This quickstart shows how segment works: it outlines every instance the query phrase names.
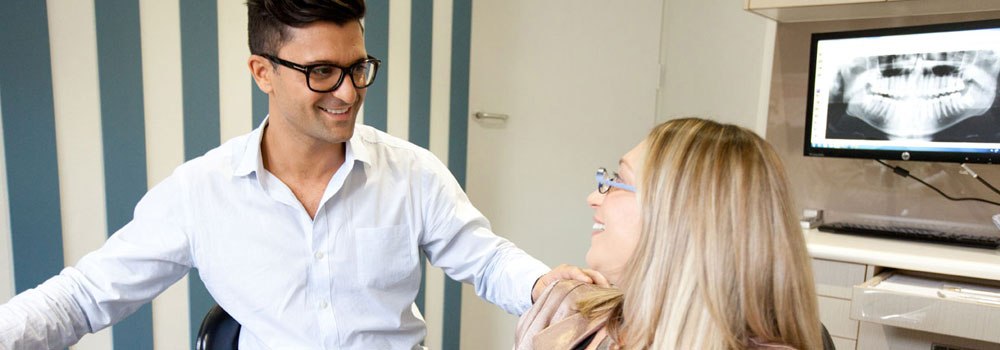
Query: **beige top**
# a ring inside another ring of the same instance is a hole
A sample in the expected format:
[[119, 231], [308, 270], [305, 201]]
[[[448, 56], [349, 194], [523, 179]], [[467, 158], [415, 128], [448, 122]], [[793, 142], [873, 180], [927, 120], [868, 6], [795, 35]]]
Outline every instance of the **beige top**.
[[544, 349], [570, 349], [601, 329], [606, 323], [605, 319], [588, 320], [576, 310], [576, 303], [584, 296], [598, 287], [578, 281], [558, 281], [548, 286], [528, 312], [521, 316], [518, 322], [515, 335], [515, 349], [521, 350]]
[[[596, 286], [577, 281], [567, 281], [563, 280], [549, 285], [528, 312], [522, 315], [518, 322], [515, 334], [514, 348], [518, 350], [548, 350], [569, 349], [573, 348], [605, 326], [606, 319], [600, 319], [588, 320], [576, 310], [576, 304], [591, 291], [596, 290]], [[780, 344], [761, 342], [755, 339], [751, 339], [747, 349], [796, 349], [793, 347]]]

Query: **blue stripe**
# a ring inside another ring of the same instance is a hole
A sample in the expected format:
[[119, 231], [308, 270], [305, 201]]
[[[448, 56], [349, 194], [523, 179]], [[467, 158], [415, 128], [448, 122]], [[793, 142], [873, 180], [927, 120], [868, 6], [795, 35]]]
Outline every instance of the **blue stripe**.
[[426, 294], [426, 265], [427, 259], [425, 255], [422, 250], [419, 254], [419, 264], [421, 272], [421, 279], [417, 295], [414, 302], [421, 314], [425, 314]]
[[[198, 157], [219, 145], [220, 141], [218, 47], [217, 36], [217, 5], [215, 1], [192, 0], [180, 0], [181, 44], [184, 110], [184, 147], [185, 159], [189, 160]], [[215, 303], [205, 287], [197, 270], [193, 269], [189, 275], [189, 307], [191, 346], [193, 350], [202, 318]]]
[[64, 265], [57, 158], [47, 11], [45, 1], [19, 0], [5, 3], [6, 10], [0, 11], [0, 60], [0, 89], [3, 98], [2, 113], [7, 177], [10, 208], [10, 218], [15, 290], [19, 293], [34, 287], [60, 271]]
[[[411, 40], [409, 122], [409, 130], [408, 141], [424, 148], [429, 148], [430, 125], [431, 79], [432, 55], [433, 1], [412, 1], [411, 24]], [[421, 254], [420, 265], [422, 270], [420, 287], [416, 299], [416, 304], [421, 312], [425, 311], [426, 269], [425, 256]]]
[[269, 110], [268, 95], [266, 94], [257, 87], [256, 82], [251, 79], [252, 101], [252, 127], [255, 128], [259, 126], [268, 113]]
[[[468, 129], [469, 70], [471, 32], [472, 0], [455, 0], [453, 4], [450, 95], [449, 148], [448, 166], [460, 184], [464, 189], [466, 180]], [[446, 279], [444, 289], [444, 317], [442, 331], [442, 350], [460, 350], [460, 340], [462, 287], [461, 283], [450, 279]]]
[[408, 141], [425, 148], [429, 148], [430, 128], [432, 51], [433, 31], [433, 1], [413, 1], [411, 16], [411, 40], [409, 120], [409, 130]]
[[389, 20], [389, 0], [371, 0], [366, 3], [365, 33], [367, 50], [369, 54], [382, 60], [382, 64], [378, 71], [375, 83], [367, 88], [366, 99], [364, 106], [364, 123], [383, 131], [387, 131], [387, 90], [388, 82]]
[[[107, 211], [106, 215], [109, 235], [131, 221], [134, 208], [147, 189], [143, 96], [139, 10], [138, 0], [95, 0], [95, 9], [102, 134]], [[116, 349], [148, 349], [153, 347], [152, 320], [152, 305], [146, 304], [114, 326], [113, 343]]]

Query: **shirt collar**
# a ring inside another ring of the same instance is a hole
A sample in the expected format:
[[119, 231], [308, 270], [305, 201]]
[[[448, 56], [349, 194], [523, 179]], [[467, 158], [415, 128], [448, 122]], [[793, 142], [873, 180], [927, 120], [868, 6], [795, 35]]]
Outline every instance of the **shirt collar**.
[[361, 124], [356, 124], [351, 139], [346, 144], [345, 159], [352, 159], [346, 155], [353, 155], [353, 159], [361, 162], [367, 165], [371, 165], [371, 157], [365, 141], [366, 139], [370, 139], [374, 137], [373, 133], [368, 128], [368, 127]]
[[[240, 155], [233, 157], [233, 175], [239, 177], [246, 176], [255, 172], [259, 172], [263, 170], [263, 160], [261, 150], [261, 144], [264, 130], [268, 123], [269, 116], [266, 116], [259, 126], [248, 135], [246, 143], [239, 149], [235, 150], [234, 155]], [[357, 160], [367, 164], [371, 162], [370, 155], [362, 139], [368, 134], [362, 125], [356, 125], [354, 132], [350, 140], [345, 143], [345, 162]]]

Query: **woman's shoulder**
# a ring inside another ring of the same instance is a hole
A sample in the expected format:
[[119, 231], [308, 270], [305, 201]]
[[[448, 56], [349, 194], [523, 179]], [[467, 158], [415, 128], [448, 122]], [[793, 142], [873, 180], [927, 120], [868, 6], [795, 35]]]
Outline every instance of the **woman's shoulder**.
[[558, 321], [572, 314], [576, 313], [576, 303], [589, 292], [596, 289], [594, 285], [572, 280], [559, 280], [547, 286], [528, 312], [521, 316], [522, 322]]
[[515, 344], [517, 348], [524, 348], [517, 344], [529, 344], [533, 336], [551, 325], [573, 316], [577, 314], [576, 304], [590, 292], [595, 290], [597, 286], [577, 281], [561, 280], [547, 286], [528, 312], [521, 316], [518, 322], [515, 338]]
[[559, 302], [570, 301], [574, 302], [579, 300], [590, 292], [600, 288], [595, 285], [575, 280], [557, 280], [549, 285], [536, 302], [535, 305], [545, 302]]

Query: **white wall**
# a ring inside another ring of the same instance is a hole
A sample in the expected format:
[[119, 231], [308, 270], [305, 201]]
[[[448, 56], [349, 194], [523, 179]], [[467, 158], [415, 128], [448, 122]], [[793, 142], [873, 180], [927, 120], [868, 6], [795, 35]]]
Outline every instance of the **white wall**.
[[742, 9], [743, 1], [727, 0], [665, 0], [661, 44], [662, 81], [658, 101], [658, 121], [665, 121], [676, 117], [697, 116], [748, 127], [763, 135], [766, 127], [768, 99], [776, 23]]
[[[599, 165], [614, 169], [623, 153], [636, 145], [654, 125], [658, 81], [662, 0], [632, 0], [628, 6], [610, 6], [603, 0], [507, 0], [476, 3], [474, 7], [470, 69], [469, 108], [474, 112], [502, 113], [510, 116], [504, 123], [472, 120], [469, 127], [467, 191], [471, 200], [490, 220], [493, 230], [551, 267], [562, 263], [584, 265], [590, 242], [593, 211], [586, 203], [586, 196], [595, 189], [594, 172]], [[462, 301], [462, 349], [511, 349], [516, 318], [477, 298], [471, 287], [466, 285]]]
[[[640, 55], [644, 58], [659, 55], [661, 70], [654, 122], [662, 122], [674, 116], [700, 116], [749, 127], [762, 134], [765, 130], [774, 26], [771, 21], [744, 11], [741, 2], [729, 0], [663, 0], [662, 21], [660, 28], [653, 29], [659, 36], [659, 52], [637, 52], [633, 50], [615, 50], [621, 40], [642, 41], [635, 37], [624, 39], [620, 36], [587, 34], [594, 45], [622, 56]], [[566, 242], [572, 233], [540, 229], [544, 224], [525, 229], [515, 229], [507, 221], [523, 224], [533, 222], [523, 214], [516, 219], [518, 205], [508, 191], [516, 191], [520, 203], [551, 203], [552, 189], [530, 189], [511, 185], [512, 181], [496, 180], [485, 186], [474, 183], [481, 169], [472, 168], [478, 163], [504, 164], [505, 159], [512, 158], [531, 170], [526, 177], [537, 183], [554, 171], [561, 177], [576, 179], [576, 172], [563, 173], [563, 169], [551, 170], [532, 164], [530, 159], [542, 157], [545, 162], [563, 164], [567, 161], [544, 156], [548, 151], [524, 152], [505, 158], [499, 150], [488, 147], [477, 154], [474, 140], [470, 140], [469, 195], [493, 223], [495, 230], [551, 265], [563, 262], [581, 264], [589, 243], [582, 237], [580, 241]], [[485, 65], [504, 72], [504, 61], [524, 61], [541, 56], [544, 50], [537, 47], [550, 33], [558, 33], [572, 22], [564, 18], [554, 18], [540, 24], [530, 19], [553, 4], [527, 6], [533, 11], [506, 21], [508, 26], [531, 25], [533, 34], [518, 37], [524, 44], [504, 42], [498, 39], [473, 42], [472, 82], [470, 86], [470, 108], [483, 111], [510, 113], [513, 119], [507, 126], [490, 129], [470, 122], [470, 137], [488, 138], [516, 132], [517, 118], [525, 118], [525, 111], [510, 110], [515, 101], [530, 96], [546, 95], [546, 99], [558, 99], [565, 91], [540, 94], [527, 87], [515, 86], [506, 91], [490, 92], [498, 97], [485, 102], [474, 99], [479, 94], [475, 67]], [[481, 303], [467, 285], [463, 294], [462, 340], [463, 348], [492, 349], [508, 349], [513, 339], [510, 320], [494, 315], [495, 307]], [[547, 138], [544, 142], [551, 145], [572, 145], [592, 138], [584, 129], [589, 125], [581, 117], [573, 122], [541, 129]], [[610, 122], [616, 130], [603, 132], [597, 139], [617, 157], [637, 142], [648, 130], [625, 137], [619, 130], [628, 126]], [[550, 206], [545, 209], [546, 220], [579, 222], [576, 210], [588, 212], [583, 203], [585, 189], [571, 204]], [[559, 45], [566, 60], [556, 71], [587, 61], [587, 51], [571, 45], [573, 39], [567, 38]], [[492, 7], [478, 3], [474, 12], [491, 18], [473, 17], [473, 40], [483, 36], [475, 34], [486, 23], [513, 15], [492, 9], [484, 13], [482, 9]], [[565, 157], [587, 158], [599, 165], [604, 157], [581, 148], [576, 153], [566, 152]], [[476, 46], [503, 47], [503, 53], [487, 57], [477, 56]], [[637, 118], [650, 113], [634, 113], [637, 106], [617, 109], [616, 118]], [[513, 73], [491, 79], [519, 82], [527, 80]], [[565, 107], [532, 117], [558, 116], [572, 108]], [[531, 148], [520, 143], [504, 150]], [[567, 6], [562, 14], [571, 15], [575, 12]], [[533, 138], [523, 137], [517, 142], [530, 143]], [[529, 235], [534, 229], [546, 234]], [[562, 256], [561, 261], [551, 261], [553, 256]], [[601, 109], [595, 107], [590, 110], [597, 114]], [[559, 88], [556, 83], [545, 88]], [[575, 180], [565, 180], [566, 187]], [[642, 22], [633, 16], [632, 22]], [[611, 101], [625, 100], [611, 97]], [[628, 144], [617, 149], [619, 143]], [[630, 81], [641, 86], [641, 81]], [[497, 81], [494, 85], [507, 86]]]

